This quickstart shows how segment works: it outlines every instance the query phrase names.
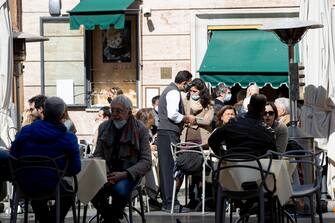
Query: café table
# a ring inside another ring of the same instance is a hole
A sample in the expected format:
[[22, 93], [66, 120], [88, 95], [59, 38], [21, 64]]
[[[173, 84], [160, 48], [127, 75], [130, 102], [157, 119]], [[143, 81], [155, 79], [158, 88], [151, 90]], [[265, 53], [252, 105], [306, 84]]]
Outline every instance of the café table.
[[78, 189], [77, 196], [81, 203], [82, 203], [86, 205], [91, 201], [96, 194], [102, 187], [107, 181], [106, 165], [105, 160], [101, 159], [93, 158], [89, 158], [87, 159], [82, 159], [81, 162], [81, 170], [77, 176], [78, 185]]
[[[270, 172], [274, 174], [275, 178], [275, 182], [276, 190], [274, 195], [277, 196], [279, 201], [282, 206], [286, 204], [289, 200], [293, 192], [291, 181], [291, 177], [295, 169], [296, 165], [289, 162], [289, 160], [280, 160], [272, 159], [272, 163], [270, 167]], [[243, 191], [242, 183], [247, 182], [254, 182], [261, 183], [261, 178], [260, 174], [253, 170], [245, 168], [232, 168], [227, 171], [222, 171], [223, 174], [220, 174], [219, 182], [222, 182], [221, 185], [230, 190]], [[274, 188], [274, 182], [273, 178], [269, 175], [265, 182], [267, 186], [270, 190]], [[260, 159], [260, 162], [264, 170], [268, 168], [269, 163], [269, 159]], [[239, 165], [243, 165], [258, 166], [256, 161], [249, 161], [251, 162], [235, 163], [233, 164]]]

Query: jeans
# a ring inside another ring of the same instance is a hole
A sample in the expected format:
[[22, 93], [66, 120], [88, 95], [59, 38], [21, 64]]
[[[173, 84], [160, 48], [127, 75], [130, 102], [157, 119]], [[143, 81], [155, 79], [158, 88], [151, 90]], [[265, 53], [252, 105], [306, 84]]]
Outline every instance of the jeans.
[[123, 211], [125, 207], [128, 202], [130, 195], [137, 183], [137, 181], [133, 181], [128, 179], [124, 179], [114, 184], [106, 183], [99, 191], [95, 196], [92, 201], [93, 204], [98, 211], [102, 216], [105, 222], [116, 222], [123, 217]]

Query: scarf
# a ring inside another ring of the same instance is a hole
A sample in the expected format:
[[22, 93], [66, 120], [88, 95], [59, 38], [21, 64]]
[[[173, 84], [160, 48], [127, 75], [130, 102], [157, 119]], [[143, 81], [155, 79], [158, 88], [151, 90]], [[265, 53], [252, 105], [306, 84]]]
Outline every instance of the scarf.
[[140, 151], [140, 140], [139, 125], [133, 116], [130, 116], [125, 126], [124, 126], [120, 140], [121, 143], [126, 143], [128, 142], [133, 146], [139, 151]]

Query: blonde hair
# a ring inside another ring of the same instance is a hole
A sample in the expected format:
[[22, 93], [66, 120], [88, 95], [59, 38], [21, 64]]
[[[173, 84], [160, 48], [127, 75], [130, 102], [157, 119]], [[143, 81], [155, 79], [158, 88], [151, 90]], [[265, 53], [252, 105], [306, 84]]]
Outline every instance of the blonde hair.
[[22, 118], [21, 125], [22, 127], [30, 124], [33, 122], [32, 113], [31, 109], [25, 109], [22, 114]]

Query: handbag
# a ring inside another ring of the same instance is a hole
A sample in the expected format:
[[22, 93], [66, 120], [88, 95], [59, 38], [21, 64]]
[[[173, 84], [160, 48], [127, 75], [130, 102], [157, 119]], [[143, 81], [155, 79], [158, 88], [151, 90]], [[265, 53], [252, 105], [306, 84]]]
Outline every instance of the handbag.
[[202, 167], [204, 160], [202, 155], [198, 153], [190, 152], [184, 152], [177, 155], [175, 163], [176, 169], [176, 170], [180, 170], [189, 175], [197, 173], [202, 171]]

